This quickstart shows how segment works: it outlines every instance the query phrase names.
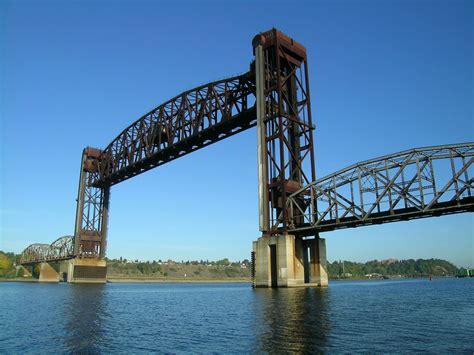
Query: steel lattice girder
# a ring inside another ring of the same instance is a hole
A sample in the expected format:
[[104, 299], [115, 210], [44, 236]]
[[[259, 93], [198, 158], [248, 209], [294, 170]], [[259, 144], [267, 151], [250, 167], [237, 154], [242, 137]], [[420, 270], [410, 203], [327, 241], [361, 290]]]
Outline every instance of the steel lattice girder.
[[287, 203], [287, 210], [291, 217], [290, 227], [291, 233], [307, 235], [330, 230], [411, 219], [470, 211], [474, 209], [474, 182], [473, 177], [474, 143], [466, 143], [413, 149], [385, 156], [353, 165], [317, 180], [291, 195]]
[[27, 247], [22, 253], [20, 259], [20, 264], [29, 264], [41, 262], [53, 261], [57, 261], [69, 259], [74, 257], [74, 236], [64, 236], [59, 238], [50, 244], [33, 244]]
[[110, 186], [225, 138], [249, 128], [255, 126], [255, 86], [253, 74], [249, 72], [241, 75], [209, 83], [185, 92], [175, 97], [154, 109], [133, 123], [118, 135], [102, 152], [98, 160], [98, 167], [94, 173], [94, 186], [101, 187]]
[[110, 187], [106, 186], [102, 188], [93, 186], [94, 179], [94, 175], [97, 171], [98, 163], [98, 159], [102, 151], [98, 149], [88, 147], [83, 150], [81, 161], [81, 169], [79, 181], [76, 216], [75, 232], [74, 255], [82, 257], [105, 257], [107, 236], [108, 213], [109, 205]]
[[[108, 206], [102, 211], [101, 205], [108, 205], [108, 189], [113, 185], [184, 155], [247, 129], [256, 125], [256, 82], [254, 61], [249, 72], [241, 75], [206, 84], [178, 95], [146, 114], [126, 128], [102, 151], [90, 148], [91, 154], [87, 154], [81, 171], [84, 175], [78, 198], [78, 213], [76, 217], [76, 239], [75, 254], [84, 256], [105, 255]], [[273, 29], [255, 37], [265, 42], [264, 81], [260, 84], [264, 94], [265, 147], [266, 151], [265, 168], [268, 172], [264, 182], [267, 205], [272, 214], [266, 216], [267, 233], [276, 233], [281, 224], [285, 229], [289, 223], [285, 208], [286, 196], [315, 179], [311, 114], [306, 50], [303, 46], [277, 30]], [[308, 171], [304, 169], [305, 162], [310, 162]]]
[[269, 223], [264, 228], [264, 234], [274, 234], [287, 232], [289, 225], [289, 216], [285, 207], [287, 197], [292, 193], [315, 180], [313, 133], [314, 129], [311, 116], [308, 67], [305, 47], [276, 29], [272, 29], [255, 37], [253, 41], [254, 51], [261, 53], [261, 63], [256, 63], [258, 69], [262, 71], [261, 81], [263, 86], [261, 95], [264, 103], [263, 111], [265, 147], [266, 155], [261, 157], [266, 169], [266, 196], [262, 196], [264, 204], [261, 208]]

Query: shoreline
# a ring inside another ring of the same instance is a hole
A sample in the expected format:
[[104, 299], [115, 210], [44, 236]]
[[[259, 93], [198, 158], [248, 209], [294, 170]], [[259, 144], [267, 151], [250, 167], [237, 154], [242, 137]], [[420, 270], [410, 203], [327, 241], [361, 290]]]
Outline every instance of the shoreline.
[[170, 279], [136, 278], [107, 278], [107, 283], [251, 283], [251, 281], [247, 279], [232, 279], [226, 280], [228, 279]]
[[[105, 283], [247, 283], [251, 284], [251, 281], [247, 279], [164, 279], [142, 278], [107, 278]], [[30, 278], [0, 278], [0, 282], [19, 282], [34, 283], [39, 282], [38, 279]], [[57, 282], [60, 283], [61, 281]]]
[[[247, 283], [252, 284], [251, 280], [245, 278], [227, 279], [168, 279], [146, 278], [130, 278], [112, 277], [106, 279], [106, 283], [164, 283], [162, 284], [177, 283], [202, 284], [207, 283]], [[330, 282], [359, 281], [384, 281], [423, 279], [427, 276], [420, 276], [418, 277], [396, 277], [384, 279], [380, 278], [365, 279], [361, 278], [333, 279], [329, 279]], [[21, 282], [32, 283], [39, 282], [38, 279], [30, 278], [0, 278], [0, 282]], [[458, 278], [454, 274], [449, 276], [434, 276], [433, 279], [444, 278]]]

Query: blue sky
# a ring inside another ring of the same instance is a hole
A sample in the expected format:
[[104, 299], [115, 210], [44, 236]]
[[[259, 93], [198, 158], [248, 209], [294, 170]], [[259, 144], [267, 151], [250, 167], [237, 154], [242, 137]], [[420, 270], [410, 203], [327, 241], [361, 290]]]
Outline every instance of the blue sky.
[[[320, 177], [355, 162], [414, 147], [473, 141], [473, 50], [474, 6], [472, 1], [378, 1], [317, 1], [291, 2], [249, 1], [234, 2], [212, 1], [0, 1], [0, 249], [19, 252], [32, 242], [51, 242], [60, 236], [73, 233], [80, 155], [85, 146], [104, 147], [125, 127], [144, 113], [182, 91], [210, 81], [247, 71], [252, 57], [251, 40], [255, 34], [275, 26], [305, 45], [308, 51], [313, 117], [317, 127], [315, 137], [317, 173]], [[135, 259], [249, 259], [252, 241], [258, 238], [256, 143], [256, 130], [252, 129], [118, 185], [112, 188], [108, 248], [108, 256]], [[474, 266], [474, 219], [471, 213], [452, 216], [326, 233], [328, 258], [361, 261], [390, 258], [443, 258], [463, 266]]]

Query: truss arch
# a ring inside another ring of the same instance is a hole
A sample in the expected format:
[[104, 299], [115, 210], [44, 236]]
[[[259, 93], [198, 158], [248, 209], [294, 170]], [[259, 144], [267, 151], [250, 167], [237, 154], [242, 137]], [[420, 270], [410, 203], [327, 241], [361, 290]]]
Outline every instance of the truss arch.
[[288, 200], [287, 207], [291, 216], [290, 227], [293, 233], [309, 234], [337, 229], [449, 214], [474, 210], [474, 167], [474, 143], [465, 143], [412, 149], [357, 163], [315, 181], [291, 195]]
[[29, 264], [41, 262], [53, 261], [57, 261], [69, 259], [74, 256], [74, 236], [63, 236], [56, 240], [51, 244], [38, 243], [32, 244], [23, 250], [20, 259], [20, 264]]

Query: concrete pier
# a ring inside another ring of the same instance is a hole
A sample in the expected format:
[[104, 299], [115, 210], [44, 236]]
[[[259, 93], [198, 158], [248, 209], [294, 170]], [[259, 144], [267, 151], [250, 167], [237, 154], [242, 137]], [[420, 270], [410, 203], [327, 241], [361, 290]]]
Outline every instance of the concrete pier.
[[328, 277], [326, 251], [326, 246], [325, 239], [317, 237], [313, 239], [308, 239], [304, 240], [304, 244], [307, 251], [308, 259], [309, 272], [308, 273], [309, 279], [309, 283], [314, 283], [320, 286], [328, 286]]
[[253, 242], [253, 250], [255, 254], [255, 274], [254, 283], [255, 287], [294, 287], [317, 286], [328, 286], [328, 281], [326, 263], [326, 259], [325, 240], [318, 237], [311, 239], [301, 239], [289, 234], [273, 236], [264, 236]]
[[67, 282], [67, 278], [69, 265], [69, 263], [67, 260], [65, 261], [60, 262], [59, 267], [59, 273], [60, 281], [63, 282]]
[[32, 277], [32, 266], [22, 265], [17, 265], [15, 269], [16, 269], [16, 274], [17, 276], [21, 269], [22, 271], [22, 277], [26, 278], [28, 277]]
[[55, 263], [41, 262], [39, 266], [39, 277], [38, 281], [41, 282], [59, 282], [59, 264]]
[[67, 282], [72, 283], [106, 283], [107, 266], [105, 259], [87, 258], [75, 258], [67, 261]]

